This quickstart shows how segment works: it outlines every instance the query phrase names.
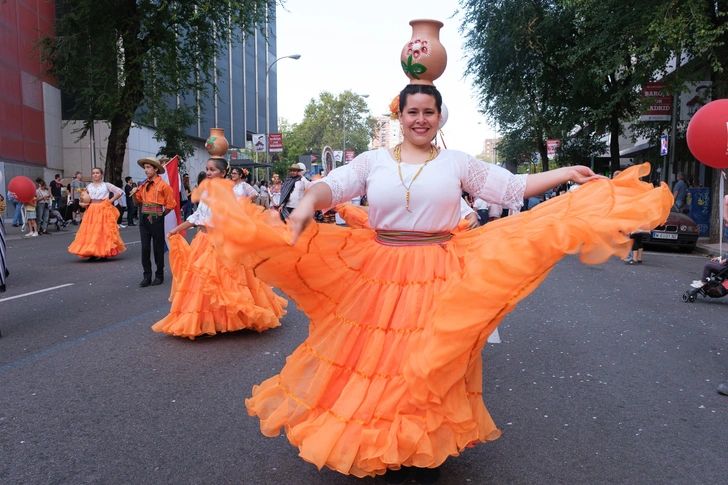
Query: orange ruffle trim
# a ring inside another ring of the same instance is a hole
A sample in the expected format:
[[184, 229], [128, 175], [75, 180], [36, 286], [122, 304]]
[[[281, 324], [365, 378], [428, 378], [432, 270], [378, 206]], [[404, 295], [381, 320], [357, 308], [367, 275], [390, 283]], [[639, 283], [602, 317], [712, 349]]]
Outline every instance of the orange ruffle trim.
[[222, 264], [216, 257], [214, 248], [210, 243], [207, 234], [199, 232], [190, 246], [180, 234], [169, 237], [170, 262], [173, 278], [170, 300], [172, 304], [169, 315], [151, 327], [155, 331], [192, 339], [199, 336], [248, 329], [260, 332], [280, 326], [279, 320], [285, 313], [286, 300], [274, 293], [270, 287], [254, 276], [253, 271], [239, 264], [227, 266]]
[[68, 247], [68, 251], [82, 258], [89, 257], [114, 257], [127, 249], [120, 236], [117, 221], [119, 217], [119, 212], [107, 199], [99, 203], [90, 204], [84, 214], [83, 219], [72, 244]]
[[339, 210], [351, 227], [312, 223], [292, 247], [288, 231], [273, 211], [262, 212], [258, 206], [236, 201], [228, 184], [216, 180], [206, 186], [214, 218], [210, 236], [227, 260], [245, 260], [260, 278], [287, 293], [310, 318], [309, 337], [288, 358], [281, 372], [252, 389], [254, 394], [246, 402], [249, 414], [259, 416], [262, 434], [275, 437], [283, 427], [290, 442], [299, 448], [301, 457], [318, 466], [361, 477], [383, 474], [388, 469], [404, 466], [435, 467], [473, 443], [496, 439], [501, 435], [483, 403], [481, 351], [487, 339], [506, 314], [536, 288], [563, 255], [579, 253], [582, 263], [603, 263], [613, 255], [625, 256], [632, 245], [627, 235], [639, 229], [650, 229], [665, 221], [674, 200], [667, 186], [655, 188], [638, 180], [650, 172], [647, 164], [630, 168], [613, 180], [598, 180], [542, 204], [532, 210], [491, 223], [471, 231], [459, 231], [447, 245], [393, 247], [377, 244], [364, 211], [349, 205]]

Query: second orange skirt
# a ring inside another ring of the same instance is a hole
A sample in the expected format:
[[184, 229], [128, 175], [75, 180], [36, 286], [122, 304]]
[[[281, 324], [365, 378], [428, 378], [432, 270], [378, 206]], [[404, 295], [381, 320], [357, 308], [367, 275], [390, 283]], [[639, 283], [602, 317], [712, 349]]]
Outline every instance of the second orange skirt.
[[286, 300], [273, 292], [271, 288], [255, 276], [252, 271], [240, 265], [230, 266], [223, 265], [216, 256], [207, 234], [199, 232], [190, 246], [180, 234], [169, 237], [170, 253], [170, 264], [173, 276], [172, 292], [170, 298], [172, 305], [169, 315], [151, 327], [155, 331], [192, 339], [202, 335], [212, 335], [244, 329], [251, 329], [259, 332], [280, 326], [279, 320], [285, 313]]
[[119, 212], [107, 199], [99, 203], [91, 203], [85, 212], [83, 219], [72, 244], [68, 247], [68, 251], [82, 258], [89, 257], [113, 257], [127, 250], [120, 236], [117, 221], [119, 217]]

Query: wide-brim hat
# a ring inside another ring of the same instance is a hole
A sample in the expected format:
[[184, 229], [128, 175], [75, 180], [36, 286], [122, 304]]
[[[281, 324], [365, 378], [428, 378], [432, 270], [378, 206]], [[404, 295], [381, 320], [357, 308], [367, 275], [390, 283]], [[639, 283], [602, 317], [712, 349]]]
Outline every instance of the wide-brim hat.
[[289, 168], [289, 170], [299, 171], [303, 171], [303, 169], [297, 164], [292, 164]]
[[150, 164], [158, 169], [158, 174], [164, 174], [165, 170], [161, 162], [155, 158], [151, 157], [147, 157], [138, 160], [137, 162], [140, 167], [144, 168], [144, 164]]

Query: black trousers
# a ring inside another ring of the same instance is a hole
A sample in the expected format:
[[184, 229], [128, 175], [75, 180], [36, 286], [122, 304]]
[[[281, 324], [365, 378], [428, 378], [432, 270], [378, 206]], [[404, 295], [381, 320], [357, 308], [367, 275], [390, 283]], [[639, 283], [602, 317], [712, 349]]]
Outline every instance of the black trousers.
[[165, 237], [164, 216], [151, 216], [140, 213], [139, 224], [142, 248], [142, 257], [143, 275], [145, 279], [151, 279], [152, 273], [151, 252], [153, 250], [156, 267], [155, 277], [164, 278], [164, 255]]

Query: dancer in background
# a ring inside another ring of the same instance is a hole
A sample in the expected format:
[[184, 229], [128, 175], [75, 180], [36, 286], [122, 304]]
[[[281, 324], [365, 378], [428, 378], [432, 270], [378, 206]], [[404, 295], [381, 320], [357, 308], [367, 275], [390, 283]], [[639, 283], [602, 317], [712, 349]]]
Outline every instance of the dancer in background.
[[249, 171], [239, 167], [231, 168], [231, 179], [234, 183], [233, 190], [238, 197], [248, 197], [251, 201], [255, 201], [259, 196], [258, 192], [249, 184], [245, 181]]
[[[155, 286], [164, 283], [164, 255], [165, 239], [164, 216], [177, 207], [171, 187], [159, 176], [166, 171], [157, 158], [147, 157], [136, 161], [144, 170], [147, 180], [138, 186], [131, 189], [130, 193], [139, 212], [139, 224], [142, 248], [143, 279], [139, 285], [141, 287]], [[155, 277], [152, 282], [152, 268], [151, 255], [153, 251], [156, 268]]]
[[[191, 339], [245, 329], [255, 330], [259, 332], [280, 326], [279, 320], [285, 313], [286, 300], [275, 294], [269, 286], [258, 279], [252, 271], [235, 262], [224, 265], [217, 257], [217, 253], [207, 234], [207, 227], [211, 221], [210, 208], [201, 200], [196, 210], [187, 220], [168, 233], [173, 280], [172, 303], [169, 315], [152, 326], [153, 331]], [[221, 158], [210, 158], [206, 165], [207, 179], [223, 179], [228, 169], [227, 161]], [[252, 195], [257, 193], [247, 183], [241, 182], [251, 188], [234, 189], [226, 184], [227, 189], [235, 197], [244, 192], [252, 201]], [[179, 233], [196, 226], [199, 230], [190, 246]], [[200, 190], [205, 190], [205, 181], [200, 186]]]
[[[73, 242], [68, 248], [69, 252], [83, 258], [87, 257], [92, 261], [101, 258], [114, 257], [127, 249], [120, 236], [117, 221], [119, 213], [113, 204], [124, 193], [121, 189], [109, 183], [103, 182], [103, 170], [96, 166], [92, 171], [92, 182], [85, 187], [90, 197], [90, 203], [82, 202], [79, 198], [79, 205], [86, 208], [82, 223]], [[110, 200], [109, 197], [111, 193], [115, 194]]]

